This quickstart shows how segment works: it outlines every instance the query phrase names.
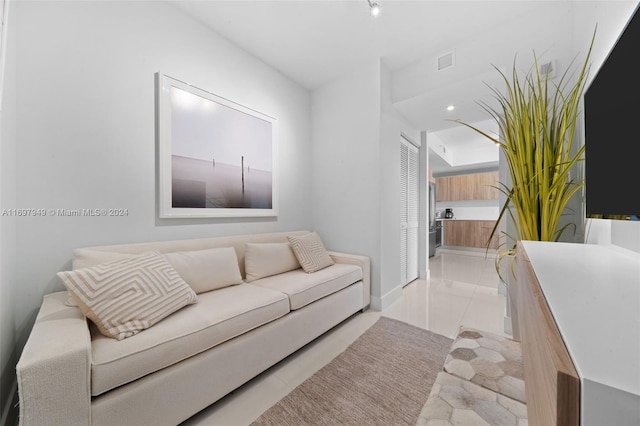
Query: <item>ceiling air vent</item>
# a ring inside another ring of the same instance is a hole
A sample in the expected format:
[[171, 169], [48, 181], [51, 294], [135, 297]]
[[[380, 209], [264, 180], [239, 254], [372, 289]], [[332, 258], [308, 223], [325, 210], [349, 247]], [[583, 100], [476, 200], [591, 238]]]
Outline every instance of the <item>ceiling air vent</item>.
[[453, 49], [452, 51], [449, 51], [442, 54], [437, 57], [437, 70], [440, 71], [453, 67], [455, 64], [455, 57]]
[[554, 60], [543, 63], [542, 62], [539, 66], [540, 74], [541, 78], [546, 76], [549, 80], [555, 76], [556, 65], [555, 67], [555, 61], [552, 61]]

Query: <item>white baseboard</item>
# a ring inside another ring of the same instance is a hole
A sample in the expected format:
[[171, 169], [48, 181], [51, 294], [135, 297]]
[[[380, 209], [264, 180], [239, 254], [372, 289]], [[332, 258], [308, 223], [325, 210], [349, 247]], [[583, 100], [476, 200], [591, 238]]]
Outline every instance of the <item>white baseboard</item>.
[[16, 397], [17, 389], [17, 381], [14, 380], [11, 389], [9, 397], [2, 408], [2, 415], [0, 421], [0, 425], [5, 426], [12, 426], [7, 424], [7, 419], [10, 413], [14, 408], [12, 405]]
[[399, 285], [381, 297], [371, 296], [371, 309], [378, 311], [382, 311], [402, 296], [402, 290], [403, 286]]
[[506, 284], [504, 282], [500, 281], [498, 284], [498, 294], [508, 296], [508, 293]]
[[430, 278], [430, 269], [425, 270], [427, 271], [421, 271], [419, 275], [418, 279], [423, 280], [429, 280]]
[[488, 250], [484, 248], [463, 247], [449, 246], [442, 246], [437, 250], [436, 255], [443, 253], [463, 254], [466, 255], [483, 257], [492, 258], [496, 258], [497, 254], [497, 250], [493, 249]]
[[504, 316], [504, 332], [509, 335], [513, 335], [512, 325], [512, 321], [511, 317]]

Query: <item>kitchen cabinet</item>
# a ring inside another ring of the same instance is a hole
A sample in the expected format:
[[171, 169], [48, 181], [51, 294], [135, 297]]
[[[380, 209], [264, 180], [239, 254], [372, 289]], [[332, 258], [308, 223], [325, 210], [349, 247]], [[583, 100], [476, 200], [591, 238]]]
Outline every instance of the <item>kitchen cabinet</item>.
[[498, 183], [498, 172], [481, 173], [449, 176], [436, 178], [436, 201], [452, 201], [475, 200], [497, 200], [499, 192], [495, 187], [499, 186]]
[[[496, 221], [484, 220], [461, 220], [455, 219], [453, 220], [442, 220], [444, 244], [446, 246], [455, 246], [464, 247], [483, 248], [487, 248], [487, 242], [495, 225]], [[491, 241], [489, 248], [494, 249], [498, 249], [498, 236], [496, 232]]]

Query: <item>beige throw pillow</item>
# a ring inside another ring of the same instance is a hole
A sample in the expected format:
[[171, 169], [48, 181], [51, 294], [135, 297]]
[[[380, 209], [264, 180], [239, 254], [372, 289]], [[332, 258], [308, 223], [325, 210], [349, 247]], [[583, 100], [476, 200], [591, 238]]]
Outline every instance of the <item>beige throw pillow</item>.
[[86, 317], [95, 323], [102, 334], [120, 340], [132, 336], [149, 327], [178, 310], [197, 301], [196, 294], [161, 254], [153, 252], [113, 261], [90, 267], [69, 271], [58, 272], [57, 274]]
[[300, 265], [293, 252], [289, 243], [246, 243], [245, 248], [245, 265], [246, 281], [249, 282], [262, 278], [300, 268]]
[[194, 291], [198, 294], [233, 285], [243, 283], [239, 267], [236, 253], [234, 247], [226, 247], [224, 248], [215, 248], [200, 250], [165, 253], [164, 255], [178, 273], [191, 287]]
[[305, 272], [311, 273], [335, 264], [333, 260], [326, 250], [320, 238], [317, 233], [312, 232], [301, 236], [289, 236], [287, 237], [297, 259]]

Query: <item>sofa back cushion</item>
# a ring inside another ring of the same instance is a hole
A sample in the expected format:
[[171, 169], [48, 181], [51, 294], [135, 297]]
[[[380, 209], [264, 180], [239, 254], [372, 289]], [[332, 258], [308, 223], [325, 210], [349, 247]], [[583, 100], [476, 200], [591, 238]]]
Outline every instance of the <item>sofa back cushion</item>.
[[97, 265], [104, 262], [99, 253], [106, 252], [113, 254], [139, 254], [151, 251], [156, 251], [163, 253], [225, 247], [232, 247], [236, 250], [238, 265], [242, 276], [245, 276], [244, 270], [245, 264], [245, 243], [287, 243], [287, 236], [304, 235], [309, 231], [285, 231], [287, 232], [264, 233], [183, 240], [178, 240], [125, 244], [88, 247], [75, 249], [73, 253], [73, 269]]
[[178, 310], [197, 301], [197, 295], [163, 256], [156, 252], [128, 257], [87, 268], [58, 272], [57, 274], [85, 316], [95, 323], [102, 334], [120, 340], [132, 336], [149, 327]]
[[300, 265], [291, 248], [290, 243], [246, 243], [245, 248], [245, 265], [246, 281], [251, 282], [258, 279], [286, 272], [300, 268]]
[[202, 250], [182, 251], [167, 253], [164, 254], [165, 257], [178, 273], [191, 287], [198, 294], [222, 288], [232, 285], [239, 284], [243, 282], [237, 260], [236, 252], [233, 247], [225, 247], [223, 248], [214, 248]]
[[104, 263], [122, 259], [128, 257], [133, 257], [142, 253], [131, 254], [88, 249], [79, 249], [74, 251], [74, 255], [72, 261], [72, 269], [75, 270], [98, 265]]

